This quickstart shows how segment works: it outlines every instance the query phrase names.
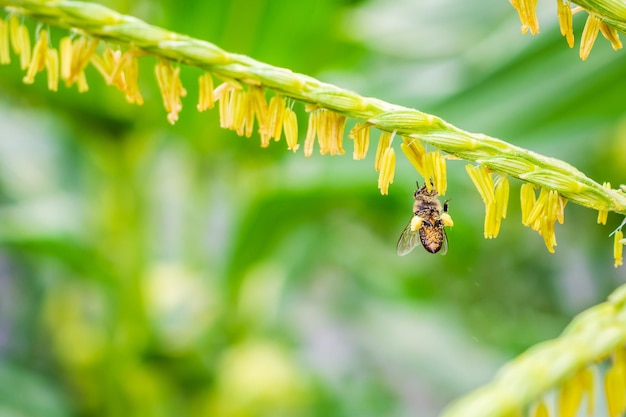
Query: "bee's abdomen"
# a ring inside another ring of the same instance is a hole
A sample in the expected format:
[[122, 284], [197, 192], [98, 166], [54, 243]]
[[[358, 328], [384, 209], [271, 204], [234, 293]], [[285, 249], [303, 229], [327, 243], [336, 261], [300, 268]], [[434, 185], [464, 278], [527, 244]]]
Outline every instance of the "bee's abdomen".
[[420, 239], [423, 246], [427, 251], [434, 254], [438, 252], [442, 247], [444, 238], [442, 229], [432, 226], [425, 226], [419, 229], [419, 233]]

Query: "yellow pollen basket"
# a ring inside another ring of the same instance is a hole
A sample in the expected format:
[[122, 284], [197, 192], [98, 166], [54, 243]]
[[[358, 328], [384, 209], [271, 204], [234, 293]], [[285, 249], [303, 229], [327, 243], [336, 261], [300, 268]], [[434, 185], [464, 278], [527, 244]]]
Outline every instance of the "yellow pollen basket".
[[414, 216], [411, 221], [411, 231], [414, 232], [418, 230], [422, 225], [423, 224], [423, 220], [422, 218], [418, 216]]
[[454, 223], [451, 217], [448, 213], [444, 212], [445, 213], [442, 213], [440, 217], [444, 225], [449, 227], [454, 226]]

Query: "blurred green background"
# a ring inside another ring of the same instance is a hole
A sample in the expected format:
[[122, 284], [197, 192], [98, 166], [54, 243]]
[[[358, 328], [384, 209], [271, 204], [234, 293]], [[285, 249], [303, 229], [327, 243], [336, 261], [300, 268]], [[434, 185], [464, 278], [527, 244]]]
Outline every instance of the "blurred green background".
[[[189, 91], [178, 124], [168, 125], [153, 73], [155, 58], [140, 58], [143, 107], [127, 104], [119, 91], [107, 87], [93, 68], [88, 69], [89, 92], [80, 96], [74, 88], [48, 92], [41, 74], [33, 87], [24, 85], [15, 61], [0, 72], [0, 417], [60, 416], [434, 416], [451, 400], [490, 380], [499, 366], [533, 344], [557, 336], [575, 313], [602, 300], [624, 280], [626, 268], [613, 269], [611, 232], [622, 220], [611, 213], [606, 227], [596, 225], [596, 212], [568, 204], [563, 225], [557, 225], [557, 253], [549, 255], [540, 236], [520, 223], [519, 182], [513, 180], [508, 215], [496, 240], [483, 240], [484, 207], [460, 161], [450, 161], [448, 194], [455, 225], [448, 233], [449, 254], [435, 257], [418, 248], [405, 258], [396, 256], [395, 243], [410, 217], [416, 172], [401, 155], [389, 197], [378, 195], [372, 149], [366, 161], [352, 161], [349, 141], [345, 157], [291, 155], [283, 142], [261, 150], [258, 135], [246, 140], [219, 128], [218, 111], [196, 112], [198, 69], [183, 67], [183, 83]], [[597, 181], [626, 182], [626, 119], [624, 109], [626, 55], [599, 38], [587, 62], [582, 62], [559, 34], [554, 2], [539, 1], [540, 36], [522, 36], [516, 12], [507, 2], [416, 1], [412, 0], [328, 1], [115, 1], [106, 5], [154, 24], [216, 43], [223, 48], [316, 77], [360, 93], [433, 113], [467, 130], [484, 133], [571, 163]], [[301, 133], [307, 124], [302, 105], [297, 105]], [[577, 44], [585, 17], [574, 18]], [[67, 32], [53, 31], [54, 44]]]

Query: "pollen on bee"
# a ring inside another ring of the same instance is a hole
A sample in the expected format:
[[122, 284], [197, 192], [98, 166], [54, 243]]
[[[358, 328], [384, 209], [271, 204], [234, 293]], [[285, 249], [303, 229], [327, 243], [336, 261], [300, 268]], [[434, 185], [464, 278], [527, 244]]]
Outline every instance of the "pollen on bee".
[[388, 193], [389, 184], [393, 183], [395, 171], [396, 158], [394, 149], [390, 144], [384, 151], [381, 159], [378, 183], [378, 187], [382, 195], [387, 195]]
[[614, 234], [614, 250], [613, 248], [614, 260], [615, 260], [614, 265], [615, 268], [623, 264], [623, 247], [625, 243], [623, 232], [621, 230], [617, 230]]
[[444, 213], [441, 213], [440, 217], [445, 227], [446, 226], [450, 227], [454, 226], [454, 223], [451, 217], [447, 212], [442, 212]]
[[[597, 223], [599, 224], [606, 225], [606, 223], [608, 216], [608, 211], [606, 210], [598, 210]], [[606, 189], [611, 189], [611, 186], [610, 182], [604, 182], [602, 186]]]
[[[423, 223], [423, 219], [419, 216], [415, 216], [411, 219], [410, 230], [413, 232], [417, 231], [422, 225]], [[443, 221], [443, 217], [442, 215], [442, 219]]]
[[351, 130], [348, 136], [349, 138], [353, 139], [354, 144], [353, 159], [358, 160], [364, 159], [366, 157], [370, 142], [370, 125], [366, 123], [357, 123]]
[[11, 60], [10, 55], [10, 50], [9, 27], [9, 23], [5, 20], [0, 19], [0, 64], [5, 65], [10, 64]]

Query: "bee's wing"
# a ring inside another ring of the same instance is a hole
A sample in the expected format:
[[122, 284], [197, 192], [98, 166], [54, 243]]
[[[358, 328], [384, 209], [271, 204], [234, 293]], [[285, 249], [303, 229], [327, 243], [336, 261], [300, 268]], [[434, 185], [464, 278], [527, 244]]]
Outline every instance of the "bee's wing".
[[442, 246], [439, 252], [440, 255], [444, 255], [447, 253], [448, 247], [447, 235], [446, 234], [445, 229], [442, 228], [443, 238], [442, 242]]
[[413, 231], [411, 221], [410, 221], [403, 231], [398, 241], [397, 246], [397, 251], [398, 255], [403, 256], [412, 251], [414, 247], [420, 243], [419, 229]]

